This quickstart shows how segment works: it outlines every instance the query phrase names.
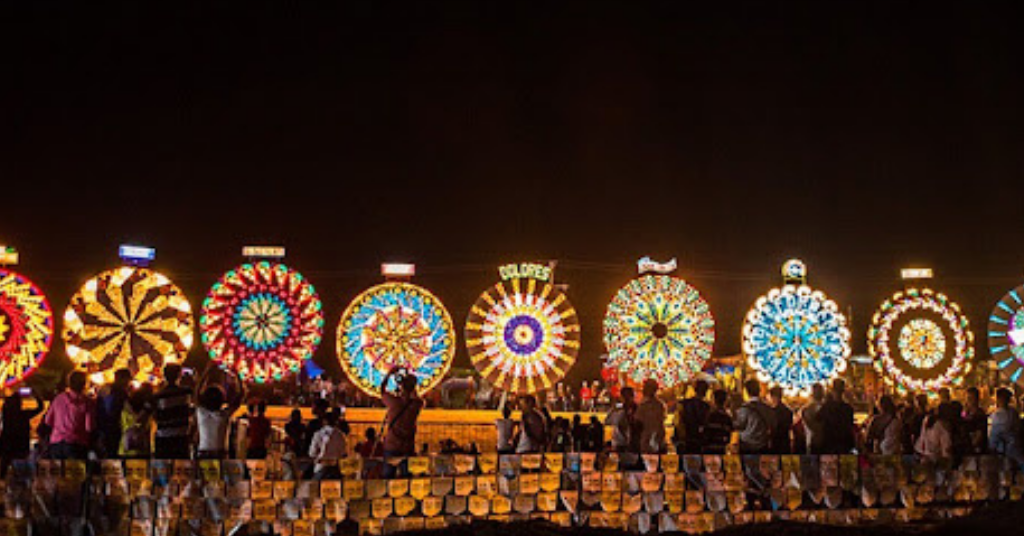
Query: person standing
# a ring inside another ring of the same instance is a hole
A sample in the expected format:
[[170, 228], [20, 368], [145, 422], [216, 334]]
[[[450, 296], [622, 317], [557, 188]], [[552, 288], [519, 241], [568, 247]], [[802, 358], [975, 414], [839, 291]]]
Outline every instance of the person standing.
[[148, 384], [142, 384], [131, 393], [122, 410], [120, 422], [121, 431], [119, 435], [121, 439], [118, 454], [125, 458], [149, 458], [151, 453], [152, 419], [153, 410], [152, 405], [152, 386]]
[[542, 452], [547, 443], [547, 429], [545, 416], [537, 408], [536, 398], [529, 394], [519, 398], [522, 405], [519, 440], [516, 450], [517, 454]]
[[2, 422], [0, 422], [0, 478], [4, 478], [12, 461], [27, 459], [31, 452], [31, 420], [44, 410], [45, 403], [41, 397], [33, 391], [32, 395], [35, 400], [35, 408], [28, 410], [24, 409], [22, 394], [15, 391], [4, 400], [2, 412]]
[[991, 417], [991, 423], [989, 433], [989, 451], [1005, 456], [1019, 465], [1024, 465], [1024, 445], [1021, 445], [1021, 421], [1017, 411], [1012, 405], [1013, 393], [1007, 388], [999, 388], [996, 392], [996, 408]]
[[[199, 384], [200, 391], [199, 404], [195, 411], [195, 418], [197, 434], [197, 457], [203, 459], [224, 459], [228, 453], [228, 432], [230, 427], [231, 419], [241, 405], [244, 398], [244, 392], [238, 384], [232, 391], [230, 382], [236, 381], [232, 375], [224, 377], [225, 385], [210, 383], [211, 376], [206, 376]], [[228, 394], [229, 390], [234, 392], [233, 397], [229, 398]]]
[[666, 410], [664, 403], [657, 398], [659, 386], [658, 381], [648, 377], [643, 384], [643, 398], [636, 411], [636, 417], [640, 430], [639, 447], [642, 454], [659, 454], [665, 452], [666, 434], [665, 424]]
[[679, 402], [676, 418], [675, 441], [678, 453], [702, 453], [705, 442], [704, 429], [711, 408], [705, 399], [710, 385], [704, 380], [698, 380], [693, 385], [694, 395]]
[[916, 453], [923, 459], [927, 461], [937, 461], [951, 459], [953, 455], [951, 426], [947, 420], [936, 413], [927, 415], [924, 421], [915, 448]]
[[50, 456], [54, 459], [87, 459], [89, 450], [91, 434], [95, 431], [95, 404], [93, 399], [85, 393], [87, 379], [84, 372], [77, 370], [71, 373], [68, 378], [68, 388], [54, 399], [43, 421], [51, 428], [50, 443]]
[[122, 367], [115, 372], [113, 381], [104, 394], [96, 400], [96, 421], [98, 436], [97, 448], [100, 458], [113, 458], [119, 455], [121, 439], [121, 418], [123, 410], [129, 397], [129, 386], [132, 376], [131, 371]]
[[962, 413], [961, 421], [967, 444], [967, 453], [975, 455], [984, 454], [987, 450], [987, 434], [988, 416], [980, 404], [980, 393], [978, 388], [972, 386], [966, 390], [966, 403]]
[[760, 399], [761, 384], [756, 380], [749, 380], [743, 385], [748, 399], [736, 412], [734, 422], [734, 427], [739, 433], [740, 452], [744, 454], [764, 454], [769, 452], [771, 436], [774, 425], [774, 411]]
[[301, 450], [303, 446], [305, 436], [306, 428], [302, 421], [302, 411], [298, 408], [294, 408], [291, 412], [289, 421], [284, 426], [286, 446], [287, 450], [293, 452], [296, 458], [304, 457], [308, 451]]
[[512, 412], [510, 406], [506, 405], [502, 410], [502, 417], [496, 420], [495, 425], [497, 437], [497, 451], [499, 455], [504, 454], [513, 454], [516, 446], [513, 441], [515, 437], [516, 423], [511, 417]]
[[609, 412], [605, 419], [605, 426], [612, 426], [611, 447], [614, 452], [625, 453], [639, 453], [639, 437], [634, 438], [636, 430], [636, 404], [634, 398], [634, 390], [630, 387], [623, 387], [620, 392], [621, 402]]
[[725, 454], [731, 439], [733, 428], [733, 418], [729, 413], [726, 407], [728, 392], [723, 389], [718, 389], [713, 392], [713, 406], [709, 412], [702, 433], [702, 453], [713, 454]]
[[339, 412], [335, 408], [326, 412], [324, 425], [317, 431], [313, 438], [310, 446], [309, 455], [314, 461], [314, 480], [337, 479], [341, 477], [337, 461], [347, 455], [347, 437], [339, 427]]
[[584, 380], [580, 389], [580, 411], [590, 412], [594, 410], [593, 401], [593, 397], [594, 393], [586, 380]]
[[784, 403], [783, 396], [783, 389], [779, 386], [773, 386], [769, 391], [769, 404], [773, 411], [774, 415], [773, 423], [770, 441], [770, 450], [776, 454], [789, 454], [793, 453], [792, 429], [793, 429], [793, 411]]
[[247, 429], [247, 444], [246, 459], [266, 459], [268, 452], [268, 447], [272, 431], [271, 424], [269, 420], [266, 416], [267, 403], [261, 399], [252, 409], [256, 411], [250, 416]]
[[822, 384], [816, 383], [812, 385], [811, 394], [811, 400], [800, 411], [800, 419], [804, 428], [805, 444], [807, 454], [820, 454], [823, 452], [821, 423], [818, 414], [825, 400], [825, 390]]
[[[398, 380], [398, 394], [393, 394], [387, 390], [391, 378], [401, 369], [395, 366], [385, 377], [382, 384], [382, 400], [386, 408], [386, 431], [384, 435], [384, 456], [386, 461], [392, 458], [403, 458], [414, 456], [416, 452], [416, 438], [418, 417], [424, 405], [424, 401], [416, 394], [417, 378], [409, 371]], [[385, 467], [385, 477], [393, 476], [395, 468], [388, 462]], [[402, 474], [406, 472], [403, 467]]]
[[182, 369], [180, 365], [172, 363], [164, 366], [164, 385], [154, 396], [153, 402], [156, 431], [154, 450], [154, 459], [186, 459], [190, 457], [190, 421], [192, 410], [192, 394], [190, 390], [179, 385]]
[[822, 445], [822, 452], [826, 454], [849, 454], [856, 448], [856, 440], [854, 416], [854, 409], [844, 400], [845, 390], [845, 382], [838, 378], [833, 381], [833, 388], [828, 398], [822, 406], [818, 413], [821, 425]]
[[898, 414], [897, 408], [891, 396], [884, 395], [879, 398], [879, 413], [871, 418], [866, 435], [866, 452], [883, 455], [900, 455], [902, 451], [903, 426]]
[[582, 450], [584, 452], [599, 453], [605, 448], [605, 431], [604, 426], [596, 415], [591, 415], [589, 424], [586, 429], [586, 438]]

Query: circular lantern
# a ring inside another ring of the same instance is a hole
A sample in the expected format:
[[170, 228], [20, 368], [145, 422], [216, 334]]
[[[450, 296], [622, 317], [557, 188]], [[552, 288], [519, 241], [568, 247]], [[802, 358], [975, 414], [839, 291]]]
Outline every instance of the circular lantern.
[[912, 288], [897, 293], [883, 303], [874, 316], [868, 333], [869, 349], [875, 361], [875, 367], [886, 380], [901, 391], [932, 391], [959, 383], [970, 368], [969, 362], [974, 355], [973, 338], [967, 318], [960, 311], [959, 306], [940, 293], [927, 289]]
[[51, 346], [54, 327], [53, 316], [47, 299], [36, 285], [20, 274], [0, 268], [0, 386], [11, 387], [31, 375], [46, 356]]
[[640, 383], [649, 378], [655, 379], [663, 386], [669, 388], [695, 379], [710, 358], [715, 338], [714, 319], [706, 302], [695, 288], [682, 279], [667, 275], [642, 275], [621, 288], [609, 304], [604, 322], [604, 342], [608, 352], [608, 364], [627, 376], [631, 382]]
[[363, 292], [350, 303], [339, 322], [337, 334], [337, 351], [342, 368], [359, 389], [371, 396], [380, 396], [382, 382], [387, 373], [395, 367], [405, 367], [417, 378], [417, 391], [422, 394], [428, 392], [442, 380], [453, 360], [456, 342], [453, 324], [448, 312], [438, 298], [422, 287], [404, 282], [388, 282], [373, 287]]
[[321, 341], [324, 322], [321, 303], [313, 286], [298, 272], [280, 263], [262, 262], [246, 263], [226, 273], [211, 289], [203, 304], [200, 322], [203, 343], [213, 360], [226, 369], [233, 371], [246, 381], [261, 383], [280, 380], [299, 371], [303, 363], [311, 358]]
[[531, 278], [513, 277], [496, 284], [478, 297], [469, 314], [465, 329], [466, 344], [472, 363], [484, 378], [501, 390], [523, 394], [553, 389], [575, 362], [580, 346], [580, 327], [576, 312], [565, 294], [550, 282]]
[[183, 292], [165, 276], [147, 268], [126, 266], [103, 272], [86, 282], [74, 296], [65, 312], [63, 335], [68, 355], [72, 362], [86, 371], [97, 384], [111, 382], [117, 369], [128, 368], [136, 382], [155, 382], [160, 378], [164, 364], [183, 362], [193, 342], [193, 324], [192, 309]]
[[1022, 297], [1024, 293], [1024, 284], [1010, 291], [997, 303], [990, 316], [988, 328], [989, 345], [991, 354], [1002, 376], [1012, 383], [1024, 384], [1022, 377], [1024, 370], [1024, 301]]

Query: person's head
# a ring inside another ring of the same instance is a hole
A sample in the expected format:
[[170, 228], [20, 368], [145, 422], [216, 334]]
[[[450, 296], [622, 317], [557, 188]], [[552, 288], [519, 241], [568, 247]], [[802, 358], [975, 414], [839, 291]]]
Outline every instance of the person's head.
[[209, 411], [217, 411], [221, 410], [226, 397], [223, 389], [219, 386], [208, 386], [200, 395], [199, 400], [199, 405]]
[[980, 405], [980, 390], [976, 387], [972, 386], [966, 390], [966, 398], [967, 406], [971, 408], [978, 408]]
[[996, 402], [997, 407], [1002, 408], [1009, 407], [1011, 402], [1013, 398], [1013, 394], [1008, 388], [1002, 387], [997, 390], [995, 394]]
[[502, 414], [504, 419], [510, 419], [512, 412], [511, 406], [507, 404], [503, 407]]
[[721, 409], [725, 407], [728, 397], [728, 392], [723, 389], [716, 389], [713, 393], [712, 397], [715, 407]]
[[577, 413], [578, 414], [574, 414], [572, 423], [574, 427], [580, 425], [582, 421], [581, 416]]
[[322, 398], [316, 398], [313, 403], [313, 407], [312, 412], [317, 417], [323, 418], [328, 409], [328, 404], [326, 400]]
[[709, 389], [709, 385], [707, 381], [702, 379], [697, 379], [694, 383], [693, 387], [696, 398], [700, 399], [704, 399]]
[[377, 435], [377, 430], [373, 427], [368, 427], [365, 431], [364, 435], [367, 441], [371, 443], [376, 441]]
[[644, 397], [650, 399], [654, 399], [657, 395], [659, 388], [658, 381], [652, 378], [648, 378], [643, 382], [642, 391]]
[[131, 370], [124, 368], [122, 368], [115, 371], [112, 387], [117, 390], [126, 390], [131, 381], [132, 377]]
[[300, 409], [296, 408], [291, 411], [290, 416], [290, 420], [293, 422], [302, 422], [302, 413]]
[[897, 409], [893, 399], [890, 395], [882, 395], [879, 400], [879, 407], [884, 414], [895, 415]]
[[597, 416], [593, 415], [590, 418], [590, 425], [593, 426], [601, 426], [601, 423]]
[[761, 386], [760, 382], [754, 379], [750, 379], [744, 383], [744, 387], [746, 394], [749, 398], [759, 398], [761, 391]]
[[410, 373], [402, 376], [400, 383], [400, 391], [403, 396], [412, 396], [415, 394], [417, 383], [417, 378], [412, 374]]
[[944, 387], [938, 390], [938, 397], [941, 403], [946, 403], [950, 402], [951, 398], [951, 393], [949, 388]]
[[820, 402], [824, 400], [825, 396], [825, 390], [824, 386], [820, 383], [813, 383], [811, 389], [811, 396], [814, 401]]
[[523, 411], [530, 411], [535, 409], [537, 405], [536, 399], [533, 394], [528, 394], [521, 397], [520, 401]]
[[3, 407], [3, 412], [12, 411], [16, 411], [21, 409], [22, 405], [22, 399], [21, 395], [17, 390], [13, 390], [12, 392], [5, 397]]
[[266, 401], [260, 400], [256, 405], [256, 414], [261, 417], [265, 415], [267, 407]]
[[928, 407], [928, 398], [927, 394], [923, 393], [918, 393], [915, 398], [917, 407], [921, 411], [927, 411]]
[[631, 404], [635, 402], [635, 394], [633, 388], [628, 386], [624, 387], [620, 390], [620, 397], [624, 404]]
[[181, 377], [182, 369], [181, 365], [174, 363], [166, 364], [163, 370], [164, 379], [168, 385], [176, 385], [180, 378]]
[[777, 405], [782, 404], [784, 391], [781, 386], [773, 386], [768, 390], [769, 398], [770, 402]]
[[840, 378], [836, 378], [832, 384], [832, 393], [837, 401], [842, 401], [844, 393], [846, 388], [845, 381]]
[[332, 426], [336, 426], [339, 421], [339, 412], [335, 409], [330, 409], [325, 413], [324, 418], [327, 425]]
[[68, 375], [68, 389], [76, 393], [80, 394], [84, 392], [87, 380], [85, 372], [79, 370], [75, 370]]

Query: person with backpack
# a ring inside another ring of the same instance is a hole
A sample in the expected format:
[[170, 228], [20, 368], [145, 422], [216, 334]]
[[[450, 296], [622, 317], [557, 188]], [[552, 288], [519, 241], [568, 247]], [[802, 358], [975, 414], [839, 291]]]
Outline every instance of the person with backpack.
[[865, 443], [867, 452], [882, 455], [900, 455], [902, 451], [903, 425], [892, 397], [887, 394], [880, 397], [878, 405], [879, 413], [872, 417], [868, 425]]
[[744, 387], [748, 400], [736, 411], [733, 426], [739, 433], [740, 453], [745, 454], [768, 454], [770, 449], [771, 432], [775, 425], [773, 409], [760, 399], [761, 385], [757, 380], [752, 379], [745, 382]]
[[152, 452], [151, 439], [153, 428], [153, 409], [152, 404], [153, 390], [151, 384], [142, 384], [131, 393], [121, 412], [120, 427], [120, 442], [118, 453], [122, 458], [148, 458]]

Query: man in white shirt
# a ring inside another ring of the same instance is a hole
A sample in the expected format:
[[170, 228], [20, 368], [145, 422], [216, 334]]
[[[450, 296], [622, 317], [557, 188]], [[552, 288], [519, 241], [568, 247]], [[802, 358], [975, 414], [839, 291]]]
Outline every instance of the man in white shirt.
[[325, 425], [316, 432], [311, 441], [309, 455], [315, 461], [314, 474], [314, 479], [318, 480], [329, 479], [338, 479], [341, 475], [336, 461], [345, 457], [347, 453], [347, 443], [345, 435], [338, 427], [339, 412], [335, 409], [331, 409], [325, 416]]
[[634, 440], [633, 436], [636, 419], [636, 404], [634, 398], [634, 390], [630, 387], [623, 387], [620, 392], [622, 402], [609, 412], [605, 420], [605, 426], [612, 426], [611, 447], [614, 452], [630, 452]]
[[996, 410], [991, 416], [989, 435], [989, 447], [992, 452], [1006, 456], [1019, 465], [1024, 464], [1024, 450], [1019, 442], [1021, 421], [1016, 409], [1010, 405], [1013, 396], [1011, 390], [1004, 388], [999, 388], [996, 392]]
[[545, 418], [537, 408], [536, 398], [532, 395], [526, 395], [519, 400], [522, 404], [520, 438], [516, 450], [517, 454], [530, 453], [536, 453], [544, 451], [547, 443], [547, 431]]
[[515, 452], [515, 446], [513, 442], [516, 425], [515, 421], [511, 419], [511, 407], [507, 405], [502, 409], [502, 418], [497, 419], [495, 424], [497, 436], [497, 450], [498, 454], [511, 454]]
[[640, 444], [641, 453], [648, 454], [659, 454], [665, 452], [665, 440], [666, 434], [665, 425], [666, 409], [664, 403], [657, 398], [657, 394], [659, 386], [656, 380], [648, 378], [643, 384], [643, 398], [636, 412], [636, 418], [641, 427]]

